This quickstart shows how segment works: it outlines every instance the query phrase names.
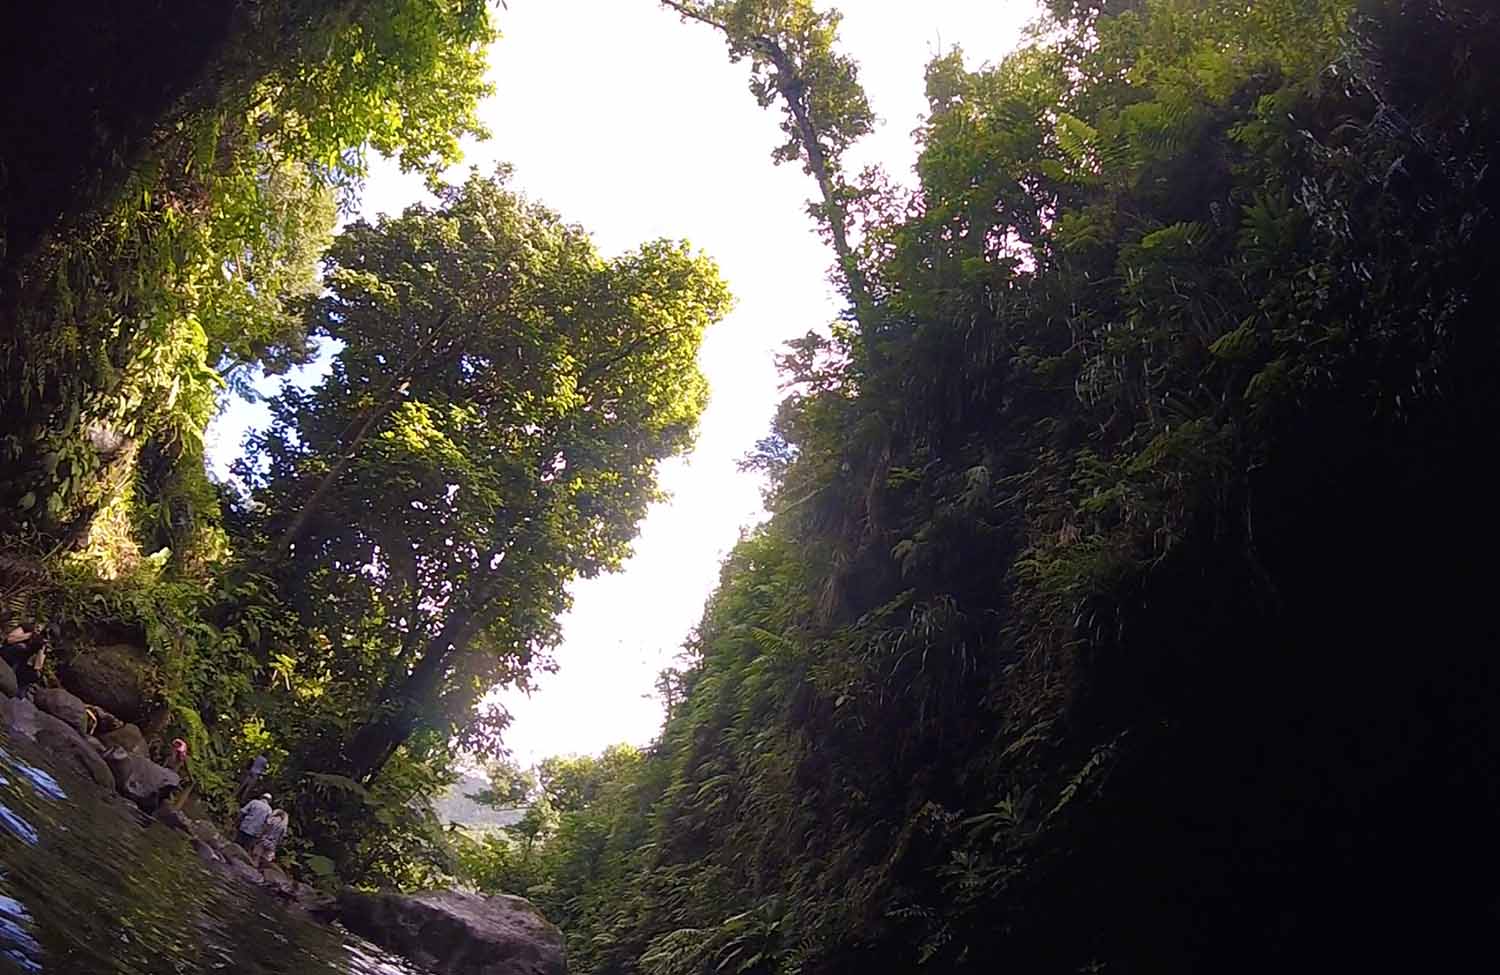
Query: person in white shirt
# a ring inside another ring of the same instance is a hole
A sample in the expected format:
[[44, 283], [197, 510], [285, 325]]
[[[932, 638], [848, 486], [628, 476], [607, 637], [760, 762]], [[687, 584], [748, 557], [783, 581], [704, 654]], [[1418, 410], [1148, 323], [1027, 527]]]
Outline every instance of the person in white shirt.
[[250, 851], [260, 835], [272, 813], [272, 808], [270, 804], [271, 796], [267, 793], [249, 801], [240, 811], [240, 820], [238, 826], [237, 842], [246, 852]]
[[257, 867], [263, 867], [273, 862], [278, 844], [284, 837], [288, 829], [289, 817], [285, 810], [277, 809], [269, 817], [251, 852], [253, 864]]

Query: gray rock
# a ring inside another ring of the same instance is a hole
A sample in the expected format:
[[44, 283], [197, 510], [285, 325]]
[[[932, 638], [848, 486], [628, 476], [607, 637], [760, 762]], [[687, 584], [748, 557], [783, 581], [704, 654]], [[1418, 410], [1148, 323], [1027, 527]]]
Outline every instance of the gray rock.
[[179, 810], [168, 804], [163, 804], [157, 809], [156, 816], [158, 821], [171, 828], [191, 835], [191, 820]]
[[324, 893], [305, 883], [296, 882], [291, 893], [291, 904], [311, 915], [314, 919], [330, 923], [338, 919], [338, 899], [331, 895]]
[[17, 696], [19, 692], [17, 677], [14, 671], [8, 663], [0, 660], [0, 695], [13, 698]]
[[258, 886], [263, 885], [264, 880], [259, 870], [247, 863], [232, 858], [225, 861], [231, 875], [247, 883]]
[[[226, 856], [229, 846], [214, 852], [205, 845], [199, 845], [195, 841], [194, 845], [203, 861], [215, 871], [225, 877], [259, 887], [264, 885], [264, 881], [259, 871], [249, 864]], [[208, 857], [209, 852], [213, 854], [213, 858]]]
[[107, 765], [86, 738], [65, 721], [39, 709], [29, 701], [5, 699], [5, 719], [12, 732], [32, 740], [40, 747], [48, 751], [62, 763], [106, 788], [112, 787], [114, 780]]
[[449, 975], [566, 975], [563, 935], [526, 899], [505, 895], [486, 896], [453, 891], [440, 891], [411, 895], [382, 892], [374, 894], [348, 889], [338, 897], [338, 919], [351, 930], [405, 956], [418, 965]]
[[60, 688], [38, 689], [31, 697], [37, 708], [67, 723], [81, 734], [91, 733], [90, 722], [85, 702], [68, 691]]
[[112, 773], [114, 785], [119, 794], [135, 803], [141, 809], [148, 812], [154, 811], [165, 796], [180, 786], [180, 779], [177, 774], [143, 757], [130, 754], [121, 748], [112, 748], [104, 755], [104, 760]]
[[293, 895], [295, 888], [295, 884], [283, 870], [274, 864], [269, 864], [259, 869], [265, 885], [288, 897]]
[[4, 717], [7, 727], [13, 733], [29, 739], [34, 740], [44, 714], [26, 699], [7, 699], [0, 696], [0, 710], [4, 710]]
[[216, 850], [225, 845], [226, 841], [215, 826], [205, 820], [189, 820], [189, 831], [195, 840], [208, 844], [212, 848]]
[[72, 767], [104, 788], [109, 788], [113, 781], [108, 768], [97, 751], [71, 727], [58, 720], [54, 719], [39, 730], [35, 740], [38, 745], [46, 749]]
[[249, 853], [235, 842], [226, 842], [217, 849], [226, 861], [240, 863], [255, 870], [254, 864]]
[[145, 757], [147, 753], [147, 745], [145, 739], [137, 725], [127, 723], [100, 735], [100, 739], [107, 748], [120, 747], [129, 754]]
[[139, 722], [143, 720], [158, 696], [160, 681], [155, 665], [147, 649], [130, 643], [115, 643], [96, 646], [81, 647], [59, 668], [59, 678], [64, 687], [86, 700], [99, 706], [126, 722]]
[[195, 837], [190, 842], [194, 850], [203, 861], [210, 864], [223, 864], [224, 860], [212, 845]]
[[97, 725], [93, 732], [97, 735], [106, 734], [117, 730], [125, 724], [117, 717], [97, 705], [89, 705], [97, 719]]

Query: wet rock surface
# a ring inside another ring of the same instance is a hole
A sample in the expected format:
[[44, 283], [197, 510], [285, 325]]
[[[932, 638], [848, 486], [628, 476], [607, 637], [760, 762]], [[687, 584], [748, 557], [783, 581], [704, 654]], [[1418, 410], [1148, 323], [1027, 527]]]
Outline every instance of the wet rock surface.
[[[74, 773], [57, 755], [11, 729], [20, 703], [0, 695], [0, 893], [0, 972], [75, 975], [421, 975], [404, 962], [331, 925], [330, 900], [302, 884], [283, 891], [284, 878], [240, 867], [216, 869], [202, 860], [217, 854], [204, 837], [218, 834], [211, 823], [159, 813], [154, 821], [141, 816], [130, 803]], [[40, 712], [22, 707], [18, 723], [35, 730]]]
[[[0, 661], [0, 744], [9, 739], [29, 742], [57, 764], [99, 788], [90, 798], [74, 792], [71, 798], [59, 792], [57, 798], [107, 808], [120, 826], [180, 837], [181, 853], [204, 864], [211, 872], [236, 887], [250, 887], [267, 894], [304, 917], [328, 923], [338, 918], [339, 899], [294, 879], [275, 863], [259, 867], [247, 851], [224, 837], [201, 809], [184, 810], [173, 800], [182, 784], [180, 774], [151, 760], [148, 735], [160, 733], [161, 715], [147, 712], [142, 725], [123, 721], [100, 704], [85, 700], [66, 688], [34, 688], [24, 697], [14, 697], [5, 678], [15, 673]], [[452, 971], [495, 973], [551, 971], [547, 969], [513, 968], [465, 968]], [[130, 715], [143, 711], [124, 697], [110, 701]], [[29, 827], [18, 821], [14, 829], [30, 843]], [[0, 829], [4, 829], [4, 804], [0, 800]], [[398, 971], [390, 966], [380, 971]]]
[[31, 696], [31, 700], [38, 709], [63, 721], [81, 734], [89, 734], [92, 730], [86, 704], [83, 700], [64, 689], [58, 688], [37, 689]]
[[154, 811], [163, 799], [181, 785], [178, 774], [157, 764], [142, 756], [129, 753], [122, 748], [114, 747], [105, 753], [104, 760], [113, 776], [112, 781], [119, 794], [133, 802], [144, 811]]
[[132, 755], [147, 756], [147, 743], [139, 728], [135, 724], [126, 723], [97, 735], [107, 749], [117, 747]]
[[26, 699], [5, 699], [0, 711], [0, 719], [11, 733], [27, 738], [53, 754], [60, 761], [107, 790], [114, 786], [114, 778], [106, 764], [93, 744], [71, 725], [62, 719], [39, 708]]
[[487, 896], [447, 890], [411, 895], [346, 890], [338, 898], [338, 919], [351, 930], [401, 954], [417, 964], [446, 975], [566, 975], [563, 935], [528, 900], [508, 895]]

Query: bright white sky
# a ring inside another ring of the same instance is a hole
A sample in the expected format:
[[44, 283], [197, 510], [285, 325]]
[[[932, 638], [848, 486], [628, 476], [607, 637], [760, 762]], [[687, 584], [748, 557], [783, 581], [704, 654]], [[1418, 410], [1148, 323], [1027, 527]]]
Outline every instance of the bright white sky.
[[[525, 766], [553, 754], [593, 753], [621, 740], [643, 745], [656, 736], [663, 712], [651, 692], [657, 672], [671, 663], [717, 580], [719, 564], [744, 527], [763, 517], [757, 480], [736, 470], [736, 463], [767, 431], [780, 393], [772, 357], [784, 342], [834, 319], [838, 307], [826, 276], [832, 260], [804, 211], [814, 183], [795, 166], [773, 166], [769, 152], [782, 141], [775, 112], [758, 109], [746, 87], [747, 67], [730, 64], [721, 38], [706, 26], [684, 24], [650, 0], [511, 0], [498, 14], [503, 37], [491, 55], [495, 94], [480, 111], [494, 138], [468, 148], [465, 163], [488, 173], [502, 159], [515, 167], [512, 185], [589, 230], [604, 254], [615, 254], [655, 237], [684, 238], [716, 259], [738, 302], [732, 314], [706, 336], [699, 361], [713, 391], [693, 455], [663, 465], [660, 481], [673, 497], [650, 511], [630, 562], [617, 574], [576, 584], [555, 674], [541, 674], [531, 697], [504, 690], [498, 697], [515, 717], [506, 742]], [[932, 54], [959, 45], [972, 66], [1004, 57], [1036, 10], [1030, 0], [841, 0], [843, 50], [861, 62], [861, 80], [883, 125], [852, 154], [851, 170], [873, 162], [907, 182], [916, 153], [910, 134], [924, 116], [923, 71]], [[236, 402], [210, 427], [210, 458], [222, 476], [249, 426], [266, 422], [265, 408]], [[420, 181], [377, 165], [363, 197], [363, 214], [395, 212], [425, 196]]]

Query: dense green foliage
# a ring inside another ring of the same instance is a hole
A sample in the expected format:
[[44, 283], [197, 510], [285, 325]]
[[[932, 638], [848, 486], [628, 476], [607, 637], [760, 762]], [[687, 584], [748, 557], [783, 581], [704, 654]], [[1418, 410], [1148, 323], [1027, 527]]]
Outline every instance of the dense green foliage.
[[[916, 193], [870, 188], [860, 202], [873, 217], [861, 238], [851, 320], [796, 344], [784, 359], [792, 393], [750, 464], [771, 474], [772, 520], [736, 549], [693, 640], [664, 733], [628, 781], [559, 820], [529, 891], [567, 933], [576, 970], [645, 973], [980, 971], [1240, 971], [1428, 967], [1483, 951], [1500, 851], [1489, 825], [1500, 806], [1493, 625], [1482, 610], [1495, 534], [1478, 470], [1497, 419], [1495, 292], [1496, 20], [1481, 3], [1057, 2], [1034, 42], [994, 67], [969, 72], [955, 53], [932, 63]], [[746, 3], [691, 6], [745, 51], [733, 28]], [[526, 872], [500, 870], [489, 882], [524, 883]]]
[[[278, 368], [306, 353], [299, 317], [289, 305], [311, 292], [313, 266], [332, 226], [334, 193], [352, 194], [363, 171], [365, 146], [398, 156], [407, 167], [432, 171], [457, 159], [459, 135], [482, 132], [475, 113], [493, 30], [484, 0], [401, 0], [256, 3], [216, 0], [191, 13], [163, 8], [124, 26], [112, 5], [85, 3], [59, 14], [8, 14], [7, 36], [41, 35], [39, 43], [6, 62], [23, 78], [6, 87], [9, 137], [3, 141], [0, 261], [0, 369], [1, 531], [32, 536], [43, 546], [78, 544], [117, 490], [136, 451], [192, 452], [212, 409], [217, 371], [253, 362]], [[73, 58], [55, 57], [78, 37], [120, 49], [75, 71]], [[149, 72], [140, 72], [139, 50], [160, 51]], [[46, 43], [48, 31], [69, 32], [68, 42]]]
[[[558, 639], [557, 617], [568, 607], [567, 583], [618, 566], [656, 489], [656, 463], [687, 446], [707, 392], [694, 360], [704, 330], [727, 306], [727, 294], [712, 263], [677, 244], [659, 241], [607, 261], [598, 256], [584, 232], [478, 177], [445, 193], [440, 206], [346, 229], [326, 257], [326, 295], [311, 309], [309, 330], [341, 344], [328, 377], [309, 392], [288, 385], [273, 403], [273, 421], [240, 468], [254, 502], [241, 519], [240, 532], [260, 554], [298, 622], [296, 648], [266, 644], [286, 656], [287, 683], [317, 702], [283, 701], [283, 705], [316, 712], [297, 722], [295, 766], [340, 774], [352, 788], [371, 785], [399, 748], [418, 736], [429, 753], [450, 759], [454, 749], [493, 752], [504, 715], [477, 712], [481, 697], [498, 684], [524, 685]], [[329, 815], [326, 828], [369, 830], [361, 819]]]
[[257, 588], [223, 578], [231, 547], [220, 523], [220, 500], [204, 469], [202, 436], [225, 390], [258, 368], [277, 372], [308, 354], [304, 302], [317, 291], [316, 263], [330, 241], [337, 193], [351, 193], [367, 143], [401, 156], [411, 167], [437, 167], [455, 158], [459, 134], [479, 131], [474, 108], [484, 91], [485, 46], [494, 34], [483, 2], [243, 3], [226, 0], [182, 10], [170, 4], [121, 20], [114, 5], [88, 3], [7, 11], [6, 37], [29, 42], [6, 59], [4, 158], [0, 160], [0, 335], [0, 533], [7, 554], [30, 567], [5, 578], [7, 624], [51, 616], [84, 642], [113, 630], [149, 645], [158, 660], [179, 733], [199, 745], [201, 782], [212, 787], [235, 775], [233, 747], [219, 733], [219, 749], [210, 748], [205, 726], [235, 712], [230, 703], [249, 687], [261, 662], [247, 652], [268, 620], [247, 615], [243, 628], [218, 629], [210, 611], [225, 595], [232, 601]]
[[[483, 0], [251, 3], [226, 0], [194, 14], [161, 10], [126, 28], [90, 4], [15, 29], [101, 31], [121, 42], [148, 27], [175, 38], [147, 92], [124, 77], [134, 66], [106, 57], [54, 92], [56, 117], [6, 144], [0, 166], [5, 345], [1, 350], [0, 603], [5, 631], [51, 623], [55, 670], [109, 642], [142, 647], [144, 691], [158, 705], [141, 720], [158, 753], [175, 734], [192, 744], [195, 798], [224, 811], [242, 767], [257, 753], [273, 760], [267, 783], [295, 814], [291, 861], [346, 878], [416, 884], [447, 866], [447, 841], [428, 804], [451, 781], [460, 749], [495, 750], [505, 714], [478, 710], [485, 692], [547, 666], [570, 581], [618, 567], [656, 490], [656, 462], [688, 447], [707, 392], [695, 358], [705, 328], [725, 313], [730, 298], [712, 263], [680, 242], [658, 241], [605, 261], [582, 229], [508, 191], [503, 174], [443, 187], [436, 174], [457, 159], [459, 136], [484, 134], [476, 116], [493, 28]], [[332, 371], [310, 388], [288, 383], [269, 402], [272, 424], [246, 444], [233, 488], [211, 483], [204, 468], [203, 429], [228, 394], [255, 396], [254, 380], [308, 360], [315, 350]], [[370, 150], [427, 174], [436, 203], [333, 234], [337, 206], [355, 204]], [[38, 115], [45, 94], [17, 78], [25, 98], [6, 108], [5, 125]], [[101, 120], [90, 134], [83, 104], [116, 83], [118, 100], [87, 105]], [[27, 62], [39, 78], [57, 73], [45, 45]], [[69, 163], [45, 174], [31, 164], [52, 155]]]
[[[663, 242], [605, 261], [577, 228], [478, 177], [403, 215], [329, 235], [337, 195], [355, 192], [366, 144], [423, 167], [447, 160], [474, 120], [488, 21], [478, 3], [225, 4], [223, 21], [169, 25], [199, 42], [158, 68], [169, 98], [120, 106], [45, 210], [20, 198], [53, 176], [6, 183], [6, 315], [3, 515], [5, 612], [53, 619], [90, 640], [126, 630], [150, 646], [172, 728], [194, 742], [196, 783], [216, 800], [249, 755], [266, 752], [298, 816], [294, 851], [312, 870], [412, 885], [450, 874], [531, 897], [567, 931], [575, 970], [656, 975], [944, 971], [1244, 971], [1432, 967], [1485, 952], [1500, 856], [1500, 673], [1487, 606], [1496, 536], [1482, 464], [1500, 413], [1495, 162], [1500, 22], [1478, 0], [1055, 0], [1027, 47], [975, 71], [955, 52], [933, 60], [914, 191], [843, 172], [844, 152], [873, 122], [833, 14], [802, 0], [668, 1], [694, 28], [718, 30], [789, 139], [775, 157], [807, 169], [849, 312], [784, 355], [789, 395], [746, 465], [767, 475], [771, 517], [728, 558], [681, 670], [662, 675], [668, 722], [652, 748], [494, 771], [488, 801], [530, 800], [525, 819], [497, 835], [444, 837], [425, 800], [451, 780], [457, 749], [492, 746], [505, 718], [475, 712], [484, 690], [544, 667], [570, 580], [617, 566], [654, 488], [655, 462], [686, 447], [705, 394], [694, 350], [728, 300], [711, 264]], [[285, 387], [240, 471], [249, 494], [225, 499], [203, 477], [199, 439], [224, 375], [296, 362], [321, 339], [332, 371], [312, 388]], [[38, 128], [35, 140], [73, 146], [79, 133]]]
[[[483, 133], [476, 116], [493, 28], [484, 0], [270, 3], [161, 4], [122, 19], [115, 5], [88, 3], [8, 10], [0, 33], [24, 47], [7, 48], [0, 163], [0, 532], [5, 554], [0, 589], [5, 626], [49, 622], [58, 627], [54, 667], [107, 641], [132, 642], [150, 652], [148, 690], [162, 701], [144, 723], [155, 743], [180, 734], [194, 747], [192, 778], [198, 799], [223, 803], [248, 758], [263, 750], [279, 760], [296, 744], [313, 698], [290, 682], [291, 664], [307, 637], [238, 523], [224, 524], [222, 492], [205, 473], [202, 433], [230, 387], [246, 393], [256, 372], [277, 373], [306, 358], [319, 323], [306, 310], [320, 287], [317, 264], [330, 244], [337, 203], [354, 203], [368, 148], [398, 156], [405, 167], [433, 172], [457, 159], [459, 136]], [[278, 687], [303, 705], [278, 727], [260, 700]], [[443, 782], [440, 769], [417, 783], [429, 793]], [[315, 779], [293, 787], [311, 795]]]

